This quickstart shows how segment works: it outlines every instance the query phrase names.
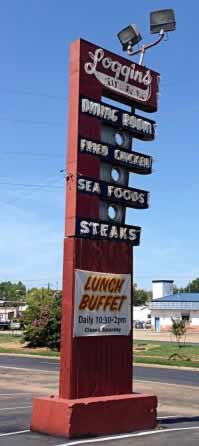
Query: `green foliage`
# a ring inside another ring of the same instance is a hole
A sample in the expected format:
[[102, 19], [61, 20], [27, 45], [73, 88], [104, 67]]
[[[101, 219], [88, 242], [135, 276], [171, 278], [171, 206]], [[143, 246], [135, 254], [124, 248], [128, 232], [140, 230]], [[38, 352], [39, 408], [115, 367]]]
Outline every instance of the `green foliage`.
[[152, 298], [152, 293], [143, 289], [137, 289], [137, 284], [134, 284], [133, 291], [133, 301], [135, 306], [139, 306], [144, 305], [149, 302]]
[[185, 292], [185, 289], [183, 288], [178, 288], [174, 283], [173, 290], [173, 294], [176, 294]]
[[181, 339], [186, 333], [186, 324], [184, 320], [171, 318], [172, 320], [172, 332], [176, 339], [176, 343], [177, 341], [178, 345], [180, 345]]
[[46, 347], [59, 350], [60, 346], [60, 338], [61, 316], [61, 295], [55, 294], [51, 289], [31, 289], [27, 296], [27, 301], [28, 307], [23, 314], [22, 319], [24, 330], [23, 342], [27, 342], [29, 347]]
[[2, 300], [9, 301], [9, 305], [10, 304], [13, 302], [19, 301], [23, 301], [25, 299], [26, 293], [26, 288], [24, 284], [20, 281], [17, 283], [13, 283], [9, 281], [7, 282], [1, 282], [0, 285], [0, 299]]
[[199, 293], [199, 278], [194, 279], [193, 281], [189, 282], [184, 291], [189, 292], [194, 292]]
[[178, 288], [175, 284], [174, 287], [174, 294], [179, 293], [188, 292], [199, 293], [199, 278], [196, 278], [188, 283], [184, 288]]

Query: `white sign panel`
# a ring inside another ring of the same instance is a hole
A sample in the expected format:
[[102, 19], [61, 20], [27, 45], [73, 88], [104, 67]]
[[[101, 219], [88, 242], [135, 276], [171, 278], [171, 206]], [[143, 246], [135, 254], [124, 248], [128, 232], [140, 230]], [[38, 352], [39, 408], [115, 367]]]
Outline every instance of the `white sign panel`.
[[[109, 57], [105, 57], [104, 49], [97, 48], [94, 54], [91, 52], [89, 52], [89, 56], [91, 60], [85, 64], [84, 68], [86, 73], [90, 75], [94, 75], [99, 82], [106, 87], [117, 92], [120, 92], [129, 97], [145, 102], [151, 97], [151, 88], [152, 78], [150, 70], [145, 71], [145, 75], [142, 71], [138, 71], [135, 64], [131, 64], [131, 67], [125, 65], [121, 65], [118, 61], [113, 60]], [[112, 71], [113, 77], [109, 74], [101, 72], [97, 68], [100, 61], [104, 70]], [[141, 85], [139, 87], [127, 82], [131, 79], [136, 81]], [[119, 77], [121, 75], [125, 78], [121, 81]]]
[[115, 274], [92, 272], [80, 270], [75, 270], [75, 292], [74, 315], [74, 337], [94, 336], [120, 335], [125, 336], [129, 335], [131, 328], [131, 274]]

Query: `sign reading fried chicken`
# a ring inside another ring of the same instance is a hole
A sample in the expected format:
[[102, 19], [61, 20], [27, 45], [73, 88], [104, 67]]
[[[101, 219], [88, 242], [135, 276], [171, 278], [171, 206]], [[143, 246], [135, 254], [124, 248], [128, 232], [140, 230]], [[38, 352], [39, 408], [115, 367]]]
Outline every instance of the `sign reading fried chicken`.
[[85, 271], [81, 270], [75, 270], [75, 277], [74, 330], [73, 337], [92, 336], [98, 336], [116, 335], [129, 336], [131, 328], [131, 274], [111, 274]]

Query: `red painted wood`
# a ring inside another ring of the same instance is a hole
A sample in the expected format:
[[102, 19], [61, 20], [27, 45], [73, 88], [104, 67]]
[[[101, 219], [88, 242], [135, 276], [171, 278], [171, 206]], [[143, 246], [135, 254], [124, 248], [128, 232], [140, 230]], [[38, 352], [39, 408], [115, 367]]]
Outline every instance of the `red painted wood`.
[[[85, 63], [89, 62], [89, 51], [95, 52], [96, 46], [87, 42], [78, 40], [72, 44], [70, 68], [70, 91], [69, 108], [67, 172], [68, 176], [67, 187], [66, 222], [65, 235], [70, 238], [64, 240], [63, 304], [62, 316], [61, 351], [60, 388], [60, 398], [79, 398], [91, 396], [126, 394], [132, 392], [132, 336], [98, 336], [79, 338], [73, 338], [74, 286], [75, 281], [74, 274], [74, 269], [80, 269], [99, 272], [114, 273], [132, 273], [132, 248], [126, 242], [96, 241], [75, 239], [75, 221], [76, 215], [85, 218], [99, 219], [99, 198], [87, 196], [77, 192], [77, 175], [83, 175], [93, 178], [99, 178], [100, 166], [100, 160], [86, 155], [78, 154], [78, 141], [80, 135], [95, 140], [100, 140], [100, 120], [83, 114], [79, 112], [79, 103], [80, 97], [87, 97], [99, 101], [103, 95], [107, 94], [106, 90], [94, 76], [86, 74], [84, 69]], [[106, 51], [107, 56], [131, 67], [131, 62], [112, 53]], [[113, 96], [119, 101], [129, 103], [128, 99], [124, 101], [124, 97], [117, 94]], [[157, 75], [151, 86], [157, 92]], [[105, 72], [104, 68], [100, 65], [100, 71]], [[142, 67], [138, 68], [142, 71], [146, 69]], [[156, 101], [156, 94], [152, 100]]]
[[146, 429], [154, 429], [157, 425], [156, 417], [157, 399], [155, 396], [142, 394], [129, 394], [123, 395], [79, 399], [71, 400], [54, 397], [52, 398], [33, 398], [33, 410], [30, 430], [56, 436], [60, 436], [68, 438], [84, 437], [125, 433]]
[[64, 264], [63, 287], [62, 327], [61, 340], [61, 357], [60, 380], [60, 398], [82, 398], [82, 397], [129, 393], [132, 391], [132, 336], [100, 336], [77, 338], [72, 338], [73, 326], [74, 282], [74, 269], [80, 269], [99, 272], [116, 273], [132, 273], [132, 249], [128, 244], [108, 241], [94, 241], [79, 239], [69, 238], [64, 241]]
[[91, 138], [100, 139], [100, 121], [94, 118], [90, 120], [90, 117], [84, 115], [79, 112], [79, 100], [80, 96], [91, 97], [95, 100], [100, 100], [102, 93], [102, 88], [99, 83], [93, 78], [88, 81], [87, 77], [82, 69], [82, 57], [87, 57], [85, 51], [85, 46], [81, 40], [76, 40], [71, 47], [70, 70], [70, 89], [69, 106], [68, 139], [67, 162], [67, 173], [69, 177], [67, 184], [67, 191], [66, 200], [67, 204], [66, 209], [65, 236], [75, 236], [75, 223], [76, 215], [87, 218], [99, 218], [99, 199], [96, 197], [86, 197], [85, 194], [77, 193], [77, 176], [82, 174], [94, 178], [99, 178], [100, 164], [100, 160], [91, 158], [90, 156], [78, 154], [78, 140], [80, 135]]

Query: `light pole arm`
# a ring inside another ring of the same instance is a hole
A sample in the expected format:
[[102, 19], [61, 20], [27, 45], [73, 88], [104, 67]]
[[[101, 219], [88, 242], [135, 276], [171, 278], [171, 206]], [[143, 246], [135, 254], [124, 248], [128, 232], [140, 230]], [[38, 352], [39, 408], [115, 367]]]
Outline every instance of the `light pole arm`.
[[129, 47], [127, 50], [128, 54], [132, 56], [135, 55], [142, 53], [141, 54], [139, 64], [141, 65], [143, 61], [144, 55], [146, 51], [147, 50], [157, 45], [161, 42], [165, 35], [165, 33], [163, 29], [160, 31], [160, 35], [158, 39], [157, 39], [153, 42], [147, 45], [144, 45], [139, 49], [135, 51], [132, 51]]

